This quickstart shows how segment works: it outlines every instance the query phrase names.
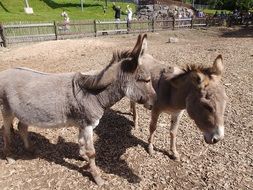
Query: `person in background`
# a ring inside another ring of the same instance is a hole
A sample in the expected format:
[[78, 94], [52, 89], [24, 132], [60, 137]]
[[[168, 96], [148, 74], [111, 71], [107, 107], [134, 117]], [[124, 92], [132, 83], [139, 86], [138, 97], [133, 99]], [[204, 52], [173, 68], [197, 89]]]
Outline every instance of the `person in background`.
[[132, 14], [132, 9], [128, 4], [127, 6], [127, 11], [126, 9], [127, 17], [127, 30], [129, 31], [131, 28], [132, 15], [133, 13]]
[[219, 15], [217, 10], [213, 16], [215, 18], [217, 18]]
[[64, 25], [63, 23], [64, 28], [62, 29], [66, 30], [69, 30], [70, 29], [69, 22], [70, 24], [70, 19], [68, 15], [64, 9], [63, 12], [61, 14], [62, 17], [64, 17]]
[[106, 13], [106, 8], [107, 10], [106, 6], [103, 6], [103, 10], [104, 16]]
[[121, 14], [121, 10], [120, 6], [116, 6], [114, 1], [113, 3], [113, 7], [112, 7], [115, 12], [115, 17], [116, 27], [118, 30], [119, 26], [120, 18]]
[[223, 11], [222, 10], [220, 15], [221, 19], [225, 19], [225, 16]]

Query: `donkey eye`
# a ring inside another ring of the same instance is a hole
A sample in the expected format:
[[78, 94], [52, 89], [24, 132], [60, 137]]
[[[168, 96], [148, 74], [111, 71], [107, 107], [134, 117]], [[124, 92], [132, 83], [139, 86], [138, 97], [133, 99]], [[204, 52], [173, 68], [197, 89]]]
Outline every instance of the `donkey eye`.
[[148, 79], [143, 81], [146, 83], [148, 83], [152, 80]]
[[213, 112], [213, 108], [212, 107], [208, 105], [204, 105], [204, 108], [210, 112], [211, 114]]
[[138, 79], [139, 82], [143, 82], [148, 83], [152, 80], [150, 79]]

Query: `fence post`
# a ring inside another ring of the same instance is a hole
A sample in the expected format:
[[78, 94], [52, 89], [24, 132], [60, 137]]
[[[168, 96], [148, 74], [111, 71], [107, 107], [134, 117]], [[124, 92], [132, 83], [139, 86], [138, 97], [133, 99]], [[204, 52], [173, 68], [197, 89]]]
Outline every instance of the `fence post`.
[[228, 16], [227, 20], [228, 26], [229, 27], [233, 26], [232, 25], [232, 20], [231, 16]]
[[56, 21], [54, 21], [54, 29], [56, 40], [58, 40], [58, 36], [57, 25]]
[[3, 42], [3, 46], [6, 47], [7, 47], [6, 39], [5, 36], [4, 32], [4, 28], [2, 24], [0, 24], [0, 36]]
[[176, 29], [175, 28], [175, 16], [173, 16], [173, 26], [172, 30]]
[[207, 16], [205, 21], [206, 23], [206, 27], [210, 26], [209, 25], [209, 18]]
[[193, 27], [193, 22], [194, 24], [193, 20], [194, 21], [192, 16], [191, 19], [191, 30]]
[[95, 37], [97, 37], [97, 31], [96, 20], [94, 20], [94, 29]]
[[153, 17], [152, 22], [152, 32], [156, 31], [155, 30], [155, 19]]

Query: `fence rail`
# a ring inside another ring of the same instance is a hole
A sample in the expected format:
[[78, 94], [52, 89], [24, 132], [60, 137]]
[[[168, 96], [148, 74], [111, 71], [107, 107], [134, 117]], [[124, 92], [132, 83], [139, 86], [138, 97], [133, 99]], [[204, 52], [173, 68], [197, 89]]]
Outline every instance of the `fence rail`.
[[[72, 21], [71, 23], [67, 24], [60, 22], [32, 23], [14, 23], [3, 25], [0, 24], [0, 45], [7, 46], [7, 44], [25, 42], [38, 41], [53, 40], [64, 39], [77, 38], [87, 36], [96, 36], [114, 34], [119, 34], [141, 32], [151, 32], [172, 29], [170, 30], [174, 30], [180, 28], [193, 28], [197, 27], [218, 26], [224, 25], [231, 20], [227, 19], [213, 18], [196, 18], [178, 19], [173, 18], [166, 20], [156, 20], [136, 21], [132, 21], [130, 27], [126, 21], [114, 22], [116, 21], [101, 21], [97, 20], [87, 21]], [[246, 24], [253, 24], [252, 19]], [[231, 23], [226, 24], [231, 26]]]
[[42, 26], [46, 27], [50, 26], [54, 26], [54, 23], [41, 23], [39, 24], [14, 24], [3, 26], [7, 29], [8, 28], [24, 28], [39, 27], [44, 27]]

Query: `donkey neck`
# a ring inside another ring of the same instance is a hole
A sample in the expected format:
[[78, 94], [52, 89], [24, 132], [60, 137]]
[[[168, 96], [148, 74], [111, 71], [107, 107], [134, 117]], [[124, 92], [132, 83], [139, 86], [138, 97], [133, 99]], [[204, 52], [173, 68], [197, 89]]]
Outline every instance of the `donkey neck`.
[[[190, 72], [185, 74], [184, 74], [178, 78], [175, 84], [171, 83], [168, 81], [171, 85], [170, 85], [171, 87], [169, 91], [171, 97], [169, 102], [170, 106], [174, 108], [175, 109], [184, 109], [186, 108], [186, 104], [187, 98], [194, 90], [195, 92], [195, 88], [193, 85], [191, 80], [190, 79]], [[176, 84], [178, 85], [175, 85]]]
[[118, 81], [114, 81], [113, 83], [108, 86], [102, 91], [98, 94], [96, 95], [98, 100], [104, 109], [108, 108], [112, 106], [124, 97], [125, 95], [123, 91], [119, 82]]

